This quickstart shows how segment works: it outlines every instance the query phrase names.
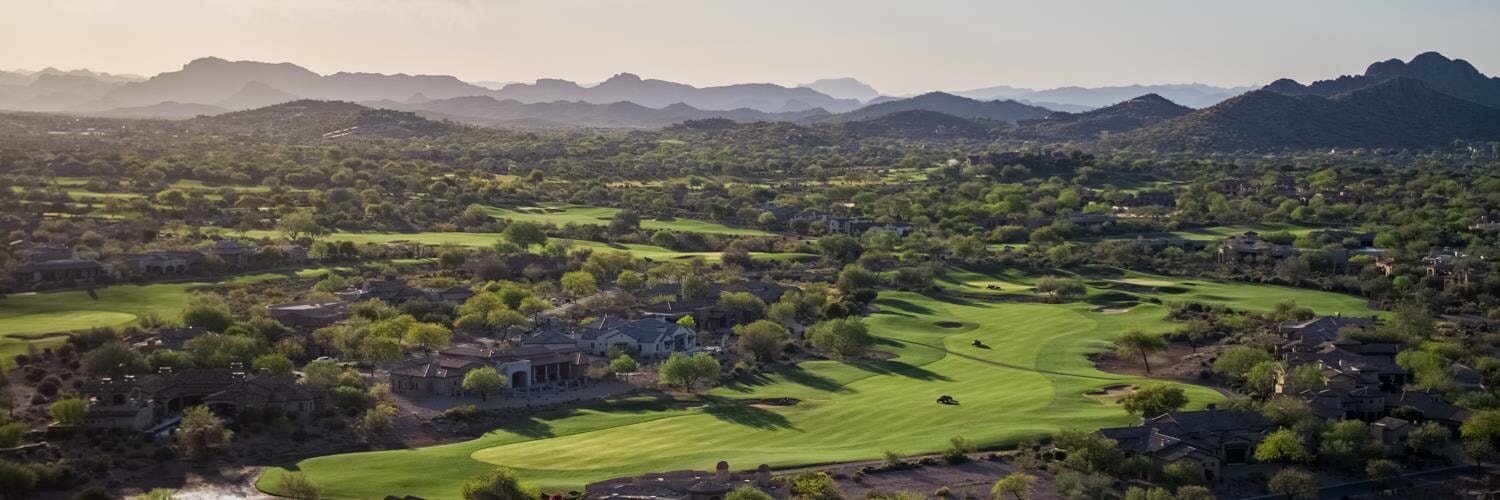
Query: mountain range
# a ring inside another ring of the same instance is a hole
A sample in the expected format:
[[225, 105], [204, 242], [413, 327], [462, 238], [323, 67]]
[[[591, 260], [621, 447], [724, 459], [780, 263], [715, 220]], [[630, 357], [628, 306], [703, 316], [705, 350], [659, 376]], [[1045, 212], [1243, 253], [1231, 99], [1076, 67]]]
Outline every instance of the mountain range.
[[[880, 96], [877, 90], [851, 78], [825, 79], [795, 87], [766, 84], [741, 84], [703, 88], [623, 73], [593, 85], [546, 79], [531, 83], [473, 85], [449, 76], [355, 73], [318, 74], [300, 66], [204, 58], [190, 62], [180, 70], [144, 79], [82, 71], [45, 70], [33, 73], [0, 73], [0, 108], [77, 113], [111, 117], [184, 119], [247, 110], [325, 109], [313, 102], [338, 100], [365, 110], [358, 115], [401, 125], [370, 124], [364, 128], [403, 131], [421, 119], [524, 128], [660, 128], [691, 121], [717, 131], [725, 123], [780, 122], [864, 135], [971, 137], [1103, 142], [1163, 150], [1275, 150], [1292, 148], [1419, 147], [1445, 144], [1457, 139], [1481, 141], [1500, 139], [1500, 79], [1485, 76], [1467, 62], [1426, 52], [1409, 61], [1391, 60], [1372, 64], [1365, 72], [1304, 85], [1285, 78], [1250, 92], [1199, 85], [1126, 86], [1091, 89], [1068, 87], [1041, 91], [1001, 86], [956, 93], [935, 92], [909, 97]], [[1085, 104], [1038, 106], [1034, 100], [1053, 99]], [[277, 106], [288, 102], [301, 103], [292, 109]], [[347, 118], [352, 108], [337, 108]]]

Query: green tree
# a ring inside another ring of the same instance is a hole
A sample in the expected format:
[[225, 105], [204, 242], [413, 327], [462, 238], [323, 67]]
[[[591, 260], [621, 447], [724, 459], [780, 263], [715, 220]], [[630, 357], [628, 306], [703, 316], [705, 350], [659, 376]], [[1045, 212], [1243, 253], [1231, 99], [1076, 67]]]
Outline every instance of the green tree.
[[851, 295], [858, 291], [865, 290], [873, 290], [879, 285], [880, 281], [879, 276], [863, 267], [856, 264], [851, 264], [844, 267], [840, 273], [836, 283], [837, 288], [846, 294]]
[[533, 246], [539, 246], [547, 244], [547, 237], [540, 227], [535, 223], [524, 221], [518, 221], [510, 224], [502, 233], [502, 237], [506, 240], [518, 246], [524, 250], [528, 250]]
[[121, 341], [109, 341], [87, 352], [82, 359], [82, 367], [85, 372], [98, 377], [106, 377], [119, 378], [127, 374], [146, 373], [150, 368], [145, 358]]
[[1374, 482], [1377, 492], [1388, 490], [1397, 487], [1402, 475], [1402, 470], [1400, 465], [1389, 459], [1376, 459], [1369, 462], [1365, 468], [1366, 473], [1370, 480]]
[[291, 375], [294, 368], [292, 361], [285, 356], [278, 354], [267, 354], [256, 357], [253, 361], [251, 367], [257, 371], [280, 376]]
[[1129, 414], [1140, 415], [1144, 420], [1183, 408], [1189, 402], [1182, 388], [1173, 384], [1155, 383], [1140, 388], [1136, 391], [1121, 398], [1120, 402]]
[[346, 371], [334, 361], [321, 360], [308, 363], [303, 367], [303, 383], [315, 388], [329, 389], [337, 385]]
[[595, 279], [593, 275], [584, 271], [572, 271], [564, 274], [561, 279], [561, 286], [563, 291], [571, 297], [579, 298], [588, 296], [597, 293], [597, 287]]
[[1417, 426], [1408, 434], [1407, 445], [1413, 452], [1423, 455], [1429, 455], [1436, 454], [1449, 442], [1450, 432], [1440, 424], [1430, 421]]
[[452, 339], [452, 333], [448, 328], [439, 324], [429, 323], [419, 323], [410, 328], [406, 333], [404, 340], [408, 345], [419, 347], [425, 350], [431, 350], [449, 345]]
[[493, 367], [482, 367], [470, 371], [463, 377], [462, 386], [465, 391], [479, 394], [483, 400], [487, 400], [489, 394], [500, 391], [506, 386], [506, 378], [498, 373]]
[[634, 373], [639, 371], [639, 365], [636, 360], [627, 354], [622, 353], [610, 361], [608, 368], [610, 373], [616, 374], [625, 373]]
[[1256, 460], [1263, 462], [1303, 462], [1310, 458], [1301, 438], [1293, 430], [1282, 428], [1266, 436], [1256, 448], [1255, 453]]
[[304, 238], [314, 238], [326, 234], [326, 230], [318, 224], [312, 210], [297, 210], [281, 217], [277, 222], [276, 228], [288, 241], [298, 241]]
[[689, 356], [679, 352], [670, 355], [667, 360], [662, 362], [659, 371], [659, 376], [664, 383], [691, 391], [699, 382], [717, 377], [720, 372], [719, 362], [707, 353], [699, 353]]
[[724, 500], [775, 500], [772, 496], [751, 485], [742, 485], [724, 496]]
[[182, 416], [176, 436], [178, 444], [184, 448], [189, 455], [197, 459], [201, 459], [219, 452], [227, 447], [234, 433], [225, 427], [223, 421], [206, 407], [200, 405], [185, 409]]
[[220, 296], [210, 293], [195, 293], [189, 299], [183, 311], [182, 317], [184, 326], [203, 328], [211, 332], [223, 332], [235, 323], [234, 317], [225, 301]]
[[1271, 355], [1264, 350], [1245, 346], [1234, 346], [1226, 349], [1218, 356], [1213, 365], [1214, 372], [1228, 378], [1243, 380], [1248, 372], [1254, 367], [1261, 363], [1274, 361]]
[[1211, 491], [1207, 487], [1198, 485], [1189, 485], [1178, 488], [1176, 492], [1176, 500], [1214, 500], [1214, 496]]
[[29, 497], [36, 487], [38, 481], [38, 477], [35, 471], [25, 465], [7, 460], [0, 460], [0, 497], [20, 499]]
[[635, 294], [644, 289], [646, 283], [645, 279], [640, 273], [630, 270], [624, 270], [619, 273], [615, 280], [616, 286], [627, 293]]
[[810, 471], [800, 473], [793, 477], [791, 487], [792, 496], [800, 500], [842, 500], [844, 497], [837, 485], [827, 473], [819, 471]]
[[1268, 486], [1272, 493], [1284, 495], [1293, 500], [1314, 500], [1318, 499], [1319, 486], [1315, 477], [1311, 473], [1291, 468], [1281, 470], [1270, 479]]
[[1031, 500], [1033, 493], [1035, 480], [1033, 476], [1020, 472], [1014, 472], [995, 482], [991, 491], [994, 498], [998, 500], [1009, 496], [1017, 500]]
[[841, 358], [851, 358], [863, 355], [868, 348], [874, 344], [874, 338], [870, 335], [866, 326], [858, 317], [847, 317], [822, 321], [807, 329], [806, 336], [815, 348], [831, 356]]
[[402, 358], [404, 351], [398, 339], [388, 337], [368, 336], [360, 342], [358, 355], [361, 361], [374, 365], [396, 361]]
[[87, 402], [79, 398], [66, 398], [53, 403], [49, 408], [49, 412], [54, 422], [61, 425], [72, 426], [78, 426], [84, 423], [87, 412]]
[[738, 344], [741, 351], [750, 354], [759, 362], [767, 362], [774, 361], [788, 341], [790, 337], [789, 331], [778, 323], [766, 320], [761, 320], [747, 325], [738, 325], [733, 329], [739, 338]]
[[1500, 411], [1491, 410], [1475, 412], [1460, 428], [1465, 454], [1476, 463], [1476, 474], [1482, 473], [1482, 464], [1486, 461], [1493, 460], [1500, 449]]
[[1152, 334], [1136, 329], [1131, 329], [1123, 333], [1115, 343], [1117, 353], [1122, 357], [1133, 356], [1139, 356], [1143, 363], [1147, 374], [1151, 373], [1148, 355], [1166, 350], [1166, 343], [1162, 335]]
[[741, 312], [746, 318], [757, 319], [764, 317], [767, 306], [761, 299], [753, 294], [746, 292], [722, 292], [719, 298], [718, 304], [723, 307]]
[[1060, 298], [1080, 296], [1087, 292], [1087, 286], [1080, 280], [1048, 276], [1037, 279], [1035, 287], [1038, 293], [1043, 293], [1049, 295], [1054, 303]]
[[464, 500], [535, 500], [540, 498], [541, 493], [539, 488], [528, 483], [521, 482], [511, 469], [501, 467], [467, 481], [462, 487], [461, 494]]

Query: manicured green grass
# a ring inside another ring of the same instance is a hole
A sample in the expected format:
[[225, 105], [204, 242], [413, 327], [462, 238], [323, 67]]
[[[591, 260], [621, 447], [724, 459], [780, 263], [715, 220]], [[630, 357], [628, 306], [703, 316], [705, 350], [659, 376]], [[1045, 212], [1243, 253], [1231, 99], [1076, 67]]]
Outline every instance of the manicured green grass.
[[[1165, 276], [1106, 267], [1095, 267], [1080, 273], [1061, 271], [1027, 274], [1015, 269], [958, 269], [950, 271], [938, 280], [938, 286], [958, 291], [995, 294], [1032, 294], [1035, 280], [1045, 274], [1083, 279], [1089, 286], [1088, 295], [1082, 300], [1096, 303], [1141, 300], [1149, 297], [1167, 301], [1197, 302], [1226, 305], [1237, 309], [1255, 311], [1269, 311], [1279, 303], [1291, 300], [1320, 314], [1368, 315], [1381, 313], [1368, 309], [1368, 300], [1357, 296], [1299, 288], [1228, 281]], [[1002, 290], [989, 290], [986, 285], [998, 285]]]
[[[1087, 302], [1053, 305], [940, 299], [909, 293], [882, 293], [880, 310], [866, 320], [880, 340], [877, 349], [896, 355], [893, 359], [854, 362], [810, 361], [788, 371], [712, 390], [708, 406], [684, 408], [634, 401], [517, 421], [471, 441], [427, 448], [335, 455], [304, 460], [289, 469], [303, 471], [332, 498], [368, 498], [391, 494], [453, 499], [461, 482], [498, 464], [516, 469], [523, 478], [551, 490], [579, 489], [588, 482], [642, 472], [708, 468], [725, 459], [736, 469], [750, 469], [763, 462], [779, 467], [879, 458], [884, 449], [921, 453], [941, 451], [952, 436], [963, 436], [986, 448], [1005, 445], [1027, 437], [1044, 436], [1064, 427], [1092, 428], [1129, 424], [1133, 419], [1107, 398], [1087, 397], [1085, 392], [1110, 386], [1145, 383], [1144, 379], [1099, 372], [1084, 355], [1107, 347], [1109, 341], [1127, 328], [1167, 331], [1163, 306], [1145, 304], [1120, 314], [1095, 314]], [[791, 397], [802, 401], [795, 407], [757, 407], [735, 403], [736, 398]], [[1185, 385], [1195, 409], [1221, 397], [1214, 390]], [[259, 488], [275, 494], [282, 469], [271, 469], [259, 480]], [[941, 394], [953, 395], [961, 404], [940, 406], [933, 401]], [[973, 339], [980, 339], [989, 349], [970, 347]]]
[[[489, 207], [487, 210], [492, 217], [511, 220], [553, 224], [559, 226], [568, 224], [589, 225], [608, 225], [612, 219], [620, 210], [613, 208], [558, 204], [543, 204], [537, 207], [521, 207], [511, 208]], [[690, 219], [660, 220], [648, 219], [641, 221], [641, 227], [647, 229], [686, 232], [764, 236], [773, 234], [759, 229], [729, 226], [705, 221]]]
[[[1103, 239], [1127, 239], [1131, 240], [1139, 238], [1151, 239], [1156, 238], [1174, 238], [1191, 241], [1200, 241], [1211, 242], [1252, 231], [1263, 234], [1283, 231], [1298, 236], [1324, 228], [1286, 223], [1258, 223], [1205, 227], [1163, 232], [1142, 233], [1116, 237], [1107, 237]], [[1078, 241], [1096, 240], [1099, 238], [1085, 238]]]
[[243, 284], [289, 277], [312, 277], [327, 273], [330, 269], [304, 269], [295, 271], [253, 274], [235, 277], [227, 280], [139, 285], [114, 285], [91, 290], [16, 294], [0, 299], [0, 364], [7, 363], [16, 355], [26, 353], [30, 345], [40, 348], [54, 346], [64, 341], [68, 333], [99, 327], [115, 327], [133, 324], [143, 316], [154, 315], [173, 320], [179, 316], [193, 290], [216, 286]]

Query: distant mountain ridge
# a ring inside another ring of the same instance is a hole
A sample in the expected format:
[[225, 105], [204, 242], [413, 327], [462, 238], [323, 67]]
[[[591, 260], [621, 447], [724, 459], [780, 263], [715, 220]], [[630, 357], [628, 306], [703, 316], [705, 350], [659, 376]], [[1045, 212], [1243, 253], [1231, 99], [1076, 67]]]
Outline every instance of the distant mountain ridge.
[[968, 119], [980, 119], [1015, 123], [1021, 121], [1043, 118], [1053, 112], [1048, 109], [1008, 100], [983, 101], [941, 92], [934, 92], [906, 99], [887, 101], [869, 105], [854, 111], [833, 116], [827, 120], [837, 122], [847, 122], [875, 118], [897, 112], [919, 110], [931, 111]]
[[867, 103], [872, 100], [878, 98], [881, 94], [873, 87], [855, 78], [840, 78], [821, 79], [798, 86], [811, 89], [837, 99], [850, 99]]
[[660, 108], [680, 103], [702, 110], [730, 110], [746, 108], [767, 112], [781, 111], [794, 101], [809, 109], [820, 108], [833, 112], [849, 111], [863, 104], [855, 99], [837, 99], [809, 88], [791, 88], [773, 84], [740, 84], [701, 88], [679, 83], [644, 78], [628, 73], [620, 73], [594, 86], [585, 86], [567, 80], [543, 79], [531, 84], [512, 84], [492, 93], [474, 95], [491, 95], [499, 100], [511, 99], [524, 103], [574, 101], [598, 104], [607, 104], [626, 101], [652, 108]]
[[[1229, 98], [1253, 89], [1253, 87], [1218, 87], [1201, 84], [1165, 84], [1161, 85], [1140, 85], [1112, 86], [1091, 88], [1072, 86], [1041, 90], [1004, 86], [999, 86], [955, 92], [953, 94], [976, 99], [1010, 99], [1051, 108], [1060, 111], [1080, 111], [1107, 106], [1148, 94], [1156, 94], [1176, 103], [1193, 108], [1200, 108], [1211, 106]], [[1072, 110], [1058, 108], [1073, 107]]]
[[1495, 108], [1500, 108], [1500, 77], [1487, 77], [1466, 61], [1459, 59], [1450, 59], [1436, 52], [1428, 52], [1417, 55], [1409, 62], [1393, 59], [1371, 64], [1363, 75], [1344, 75], [1332, 80], [1321, 80], [1305, 86], [1291, 79], [1280, 79], [1266, 86], [1265, 90], [1287, 95], [1313, 95], [1329, 97], [1371, 87], [1393, 79], [1407, 78], [1421, 81], [1439, 92]]
[[1476, 141], [1500, 140], [1500, 110], [1455, 97], [1436, 90], [1424, 81], [1401, 77], [1386, 80], [1376, 85], [1329, 97], [1314, 95], [1290, 95], [1270, 90], [1256, 90], [1217, 105], [1111, 138], [1112, 144], [1145, 147], [1163, 151], [1233, 151], [1340, 148], [1419, 148], [1443, 145], [1457, 139]]
[[1126, 132], [1191, 113], [1193, 109], [1176, 103], [1157, 94], [1147, 94], [1105, 107], [1081, 113], [1055, 113], [1041, 120], [1028, 123], [1030, 130], [1040, 137], [1059, 139], [1094, 139], [1102, 134]]
[[730, 110], [704, 110], [680, 103], [654, 108], [626, 101], [602, 104], [573, 101], [526, 103], [512, 99], [498, 99], [488, 96], [472, 96], [421, 102], [367, 101], [364, 105], [412, 112], [432, 118], [442, 118], [479, 125], [552, 128], [571, 127], [602, 128], [661, 128], [686, 121], [722, 118], [737, 122], [774, 121], [805, 121], [829, 116], [827, 112], [819, 108], [797, 112], [771, 113], [745, 108]]

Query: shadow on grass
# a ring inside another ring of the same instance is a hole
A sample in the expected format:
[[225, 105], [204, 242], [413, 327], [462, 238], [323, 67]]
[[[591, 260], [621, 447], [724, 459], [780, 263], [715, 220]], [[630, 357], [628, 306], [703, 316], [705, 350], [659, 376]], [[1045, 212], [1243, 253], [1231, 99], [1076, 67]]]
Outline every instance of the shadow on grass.
[[900, 376], [917, 380], [928, 381], [953, 381], [953, 378], [916, 366], [894, 360], [877, 360], [865, 359], [848, 361], [846, 364], [875, 374]]
[[726, 422], [758, 429], [769, 430], [785, 429], [798, 430], [785, 416], [764, 408], [757, 407], [727, 398], [712, 396], [703, 396], [705, 403], [704, 412], [718, 419]]
[[497, 426], [496, 430], [501, 430], [534, 439], [539, 438], [548, 438], [555, 437], [556, 435], [551, 425], [547, 422], [541, 419], [528, 417], [529, 418], [520, 419], [509, 421]]
[[899, 299], [885, 298], [881, 298], [875, 303], [884, 309], [887, 308], [894, 309], [914, 314], [923, 315], [930, 315], [936, 312], [925, 306]]
[[[839, 393], [851, 393], [855, 391], [827, 377], [810, 372], [797, 365], [792, 365], [777, 370], [773, 373], [782, 375], [786, 381], [824, 392]], [[751, 392], [757, 387], [767, 386], [776, 383], [774, 379], [766, 374], [759, 373], [739, 377], [727, 383], [722, 387], [736, 392], [745, 393]]]

